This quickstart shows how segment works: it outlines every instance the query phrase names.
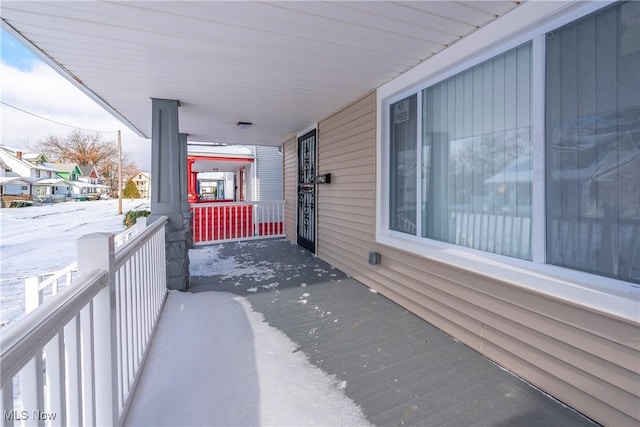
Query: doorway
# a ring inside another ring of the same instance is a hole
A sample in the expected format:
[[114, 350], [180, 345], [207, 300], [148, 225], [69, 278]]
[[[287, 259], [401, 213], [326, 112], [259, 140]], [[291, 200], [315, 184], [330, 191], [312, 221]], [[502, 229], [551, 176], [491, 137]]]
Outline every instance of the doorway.
[[315, 183], [316, 165], [316, 138], [317, 130], [314, 129], [298, 138], [298, 184], [297, 195], [298, 199], [297, 206], [298, 213], [297, 218], [297, 243], [315, 254], [316, 230], [315, 218], [316, 198], [316, 187]]

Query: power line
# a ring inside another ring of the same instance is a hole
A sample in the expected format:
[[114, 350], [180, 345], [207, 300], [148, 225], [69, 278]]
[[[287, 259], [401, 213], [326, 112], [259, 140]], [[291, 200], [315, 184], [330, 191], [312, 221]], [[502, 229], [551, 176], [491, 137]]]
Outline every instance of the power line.
[[7, 103], [1, 100], [0, 103], [7, 106], [19, 111], [30, 115], [50, 122], [69, 127], [89, 132], [104, 133], [116, 133], [119, 131], [103, 131], [83, 128], [53, 120], [25, 110], [12, 105]]

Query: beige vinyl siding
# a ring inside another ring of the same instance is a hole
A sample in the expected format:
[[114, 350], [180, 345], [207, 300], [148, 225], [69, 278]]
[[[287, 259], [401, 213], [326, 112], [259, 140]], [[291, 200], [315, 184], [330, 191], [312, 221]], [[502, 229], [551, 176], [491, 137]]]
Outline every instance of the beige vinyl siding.
[[[637, 324], [563, 300], [553, 298], [503, 281], [375, 243], [375, 112], [376, 96], [374, 91], [318, 124], [318, 169], [321, 174], [332, 173], [332, 184], [318, 185], [317, 213], [318, 229], [318, 256], [322, 259], [406, 308], [586, 415], [604, 424], [618, 426], [637, 425], [639, 418], [640, 375], [639, 330]], [[285, 143], [285, 179], [295, 180], [295, 175], [287, 171], [295, 161], [295, 141]], [[382, 255], [382, 265], [373, 266], [368, 265], [368, 251], [379, 251]], [[295, 205], [294, 197], [287, 205], [287, 220], [296, 215], [289, 212]], [[284, 186], [287, 199], [295, 188], [288, 181]]]
[[285, 232], [287, 239], [296, 242], [296, 226], [297, 180], [297, 142], [295, 137], [283, 143], [283, 175], [284, 179], [283, 194], [283, 198], [285, 201], [284, 211], [285, 217]]

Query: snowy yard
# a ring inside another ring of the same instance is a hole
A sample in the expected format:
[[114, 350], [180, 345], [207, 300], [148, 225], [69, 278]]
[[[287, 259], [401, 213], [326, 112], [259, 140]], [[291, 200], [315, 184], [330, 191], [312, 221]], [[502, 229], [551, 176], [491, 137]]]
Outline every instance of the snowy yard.
[[[56, 271], [65, 267], [77, 259], [76, 246], [76, 239], [84, 235], [95, 232], [120, 232], [124, 230], [123, 215], [117, 215], [118, 200], [100, 200], [88, 202], [69, 202], [13, 209], [7, 208], [0, 210], [0, 324], [6, 324], [14, 321], [22, 315], [24, 310], [24, 279], [31, 275], [39, 275]], [[148, 207], [148, 202], [141, 200], [123, 200], [123, 211], [142, 209]]]

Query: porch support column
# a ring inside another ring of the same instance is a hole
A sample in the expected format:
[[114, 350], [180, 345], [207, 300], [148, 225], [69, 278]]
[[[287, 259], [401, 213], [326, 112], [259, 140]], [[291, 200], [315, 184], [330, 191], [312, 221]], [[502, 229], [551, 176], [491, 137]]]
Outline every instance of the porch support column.
[[189, 232], [187, 239], [187, 243], [188, 249], [193, 248], [192, 223], [193, 225], [192, 213], [190, 209], [190, 204], [188, 198], [188, 179], [187, 171], [188, 149], [188, 143], [187, 139], [188, 135], [184, 133], [179, 133], [180, 161], [179, 165], [180, 169], [179, 176], [181, 177], [180, 184], [180, 189], [181, 209], [183, 213], [184, 220], [188, 222], [188, 226], [187, 228]]
[[197, 200], [197, 195], [198, 191], [197, 186], [197, 173], [193, 172], [192, 168], [195, 161], [194, 159], [188, 159], [187, 175], [188, 185], [188, 203], [195, 203]]
[[189, 286], [189, 264], [188, 251], [191, 245], [191, 231], [190, 216], [184, 210], [187, 194], [183, 191], [184, 179], [186, 172], [186, 158], [183, 157], [187, 149], [182, 150], [181, 143], [186, 142], [186, 137], [180, 138], [178, 128], [178, 100], [152, 98], [152, 149], [151, 216], [152, 220], [159, 216], [168, 216], [165, 239], [166, 251], [167, 288], [186, 291]]
[[180, 133], [179, 136], [180, 158], [180, 191], [181, 195], [182, 211], [190, 214], [190, 202], [188, 198], [188, 180], [190, 169], [190, 165], [188, 165], [188, 144], [187, 139], [188, 135], [184, 133]]

